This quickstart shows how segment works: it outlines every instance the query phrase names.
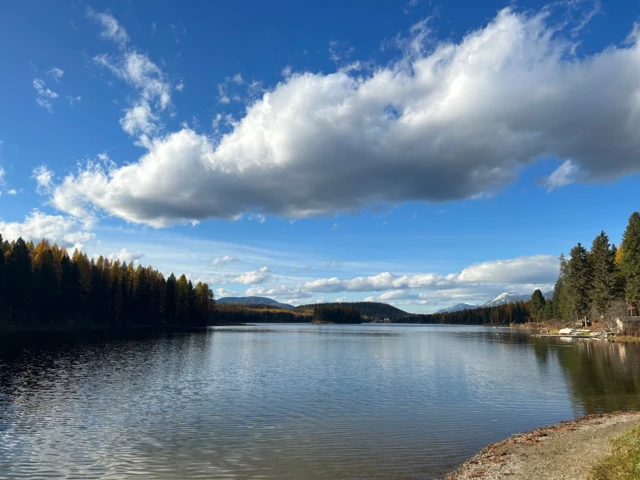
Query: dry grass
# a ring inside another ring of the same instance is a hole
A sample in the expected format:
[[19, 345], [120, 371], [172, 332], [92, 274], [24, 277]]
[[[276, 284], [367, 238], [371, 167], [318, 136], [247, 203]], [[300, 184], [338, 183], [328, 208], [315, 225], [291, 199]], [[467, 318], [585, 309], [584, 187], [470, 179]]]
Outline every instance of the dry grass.
[[592, 468], [589, 479], [593, 480], [635, 480], [640, 479], [640, 425], [616, 439], [612, 441], [612, 454]]

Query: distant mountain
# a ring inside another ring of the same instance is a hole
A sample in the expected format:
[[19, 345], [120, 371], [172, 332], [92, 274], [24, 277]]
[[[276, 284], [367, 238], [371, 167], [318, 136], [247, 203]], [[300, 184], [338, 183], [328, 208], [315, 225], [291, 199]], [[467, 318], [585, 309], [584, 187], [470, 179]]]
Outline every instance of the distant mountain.
[[437, 311], [434, 313], [448, 313], [466, 310], [478, 308], [480, 306], [478, 305], [464, 303], [460, 303]]
[[267, 305], [276, 306], [285, 309], [291, 309], [295, 308], [291, 305], [278, 302], [275, 300], [266, 297], [250, 296], [248, 297], [225, 297], [215, 300], [219, 303], [235, 304], [258, 305]]
[[[531, 300], [532, 294], [521, 294], [505, 292], [492, 299], [488, 301], [482, 305], [488, 307], [521, 301], [527, 301]], [[553, 291], [546, 292], [542, 292], [545, 299], [551, 299], [553, 295]]]
[[489, 307], [511, 303], [519, 301], [527, 301], [531, 299], [531, 294], [521, 294], [505, 292], [486, 302], [481, 306]]
[[[531, 294], [521, 294], [505, 292], [490, 300], [481, 305], [477, 305], [464, 303], [457, 304], [437, 311], [434, 313], [448, 313], [473, 309], [481, 307], [490, 307], [520, 301], [529, 301], [531, 298]], [[552, 298], [553, 294], [553, 291], [543, 292], [544, 298], [548, 300]]]
[[[343, 303], [324, 303], [323, 305], [330, 307], [333, 306], [348, 306], [354, 308], [361, 315], [367, 319], [373, 320], [374, 319], [383, 320], [387, 318], [392, 321], [412, 317], [412, 314], [406, 312], [388, 304], [375, 302], [345, 302]], [[312, 311], [316, 304], [309, 304], [295, 307], [294, 311], [304, 312], [305, 311]]]

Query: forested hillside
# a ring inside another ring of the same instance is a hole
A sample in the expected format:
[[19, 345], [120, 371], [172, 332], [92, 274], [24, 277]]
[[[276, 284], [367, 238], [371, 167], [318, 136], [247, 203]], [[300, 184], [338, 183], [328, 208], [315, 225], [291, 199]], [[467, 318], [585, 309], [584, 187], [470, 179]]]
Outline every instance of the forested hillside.
[[208, 285], [200, 282], [194, 286], [183, 274], [177, 279], [172, 273], [167, 279], [158, 271], [150, 267], [110, 260], [101, 256], [97, 259], [89, 259], [86, 254], [76, 251], [70, 256], [65, 248], [50, 244], [45, 239], [36, 245], [20, 238], [10, 244], [0, 237], [0, 324], [29, 327], [43, 326], [98, 327], [123, 327], [133, 325], [167, 325], [186, 326], [207, 325], [214, 303], [213, 294]]
[[360, 314], [353, 306], [344, 304], [334, 304], [330, 305], [326, 304], [319, 304], [315, 306], [313, 314], [313, 323], [353, 324], [358, 324], [362, 323], [362, 318]]
[[[354, 309], [363, 317], [363, 321], [381, 320], [388, 318], [393, 321], [397, 321], [411, 317], [413, 315], [388, 304], [375, 302], [346, 302], [342, 303], [328, 303], [322, 304], [328, 307], [348, 306]], [[317, 304], [311, 304], [295, 307], [294, 311], [301, 312], [305, 312], [312, 314]]]

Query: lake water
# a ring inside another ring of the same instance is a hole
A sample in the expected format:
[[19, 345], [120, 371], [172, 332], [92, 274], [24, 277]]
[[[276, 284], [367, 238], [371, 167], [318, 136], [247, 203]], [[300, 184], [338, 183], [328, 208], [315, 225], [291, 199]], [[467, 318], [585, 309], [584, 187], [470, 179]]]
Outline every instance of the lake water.
[[267, 325], [218, 328], [195, 332], [166, 334], [133, 334], [105, 339], [58, 336], [0, 336], [0, 478], [113, 478], [320, 479], [436, 479], [488, 444], [515, 433], [589, 413], [640, 407], [640, 345], [539, 339], [505, 329], [474, 327], [371, 325]]

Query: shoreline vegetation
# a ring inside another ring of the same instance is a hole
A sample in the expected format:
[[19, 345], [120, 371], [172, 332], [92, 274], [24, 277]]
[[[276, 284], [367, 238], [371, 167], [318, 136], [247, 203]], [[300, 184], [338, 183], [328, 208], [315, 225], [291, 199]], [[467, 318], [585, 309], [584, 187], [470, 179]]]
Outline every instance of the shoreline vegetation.
[[502, 479], [521, 480], [535, 478], [539, 480], [548, 480], [561, 478], [601, 480], [626, 479], [638, 478], [633, 471], [635, 463], [640, 457], [640, 412], [630, 412], [621, 411], [608, 414], [593, 414], [514, 435], [504, 440], [489, 445], [445, 477], [445, 480], [466, 480], [482, 478], [488, 480]]

